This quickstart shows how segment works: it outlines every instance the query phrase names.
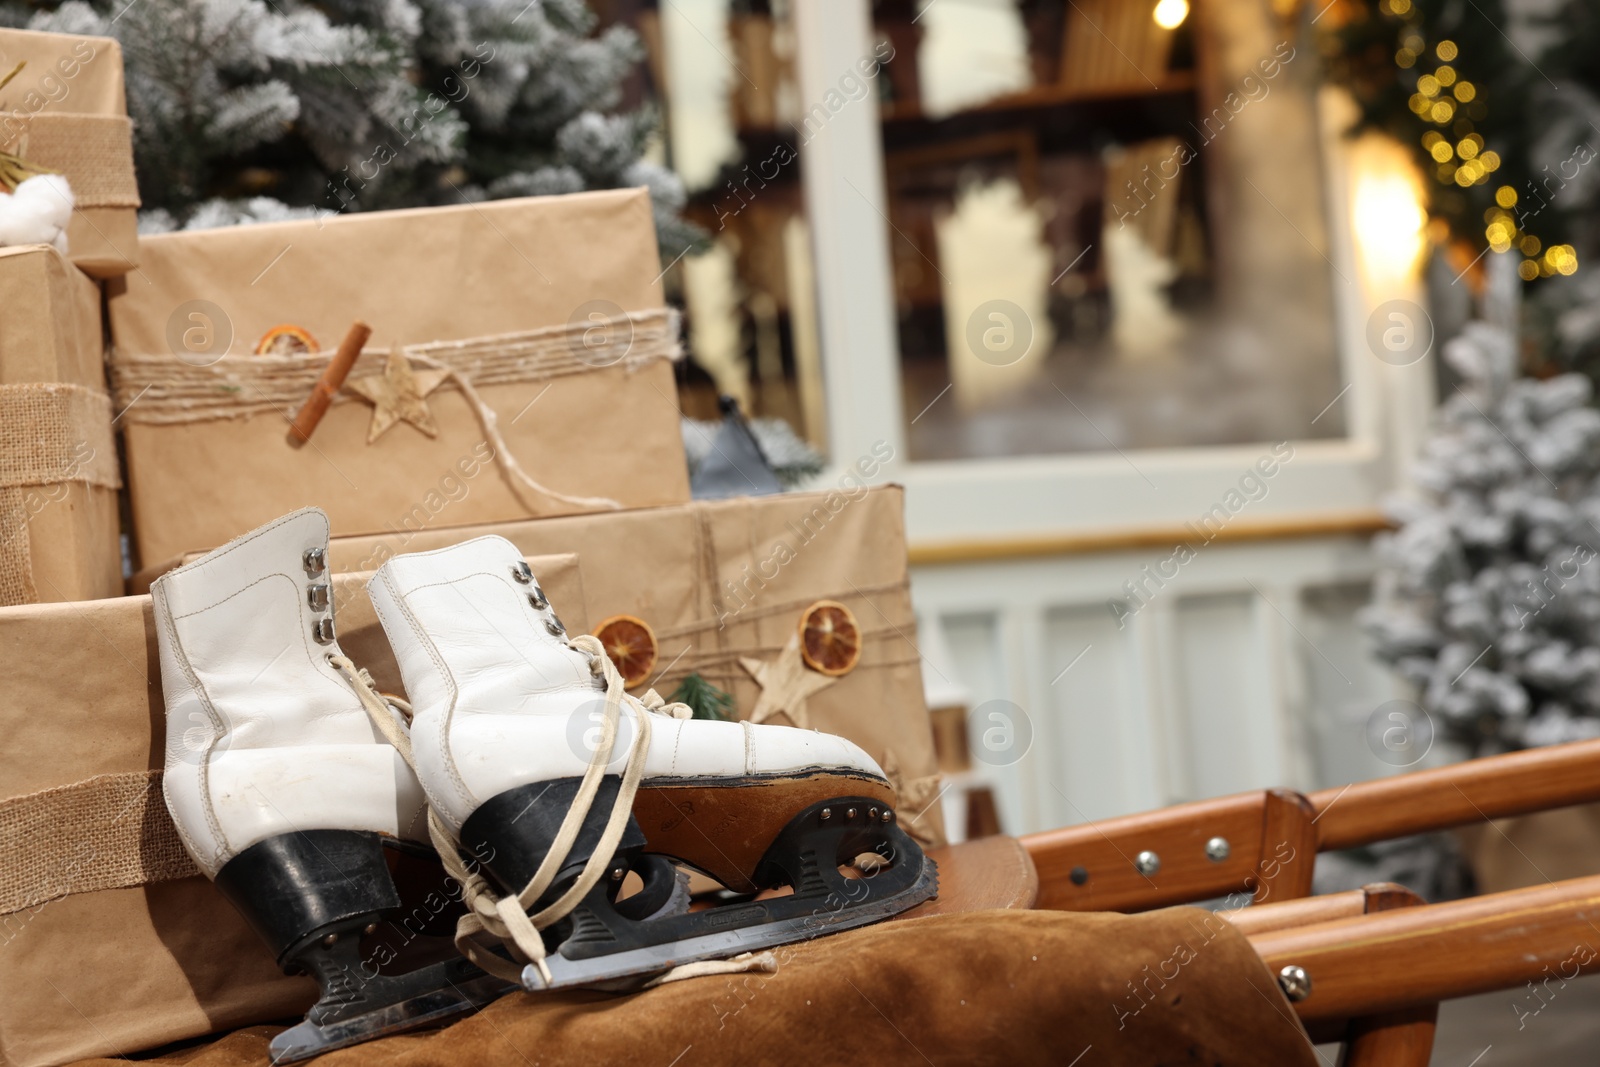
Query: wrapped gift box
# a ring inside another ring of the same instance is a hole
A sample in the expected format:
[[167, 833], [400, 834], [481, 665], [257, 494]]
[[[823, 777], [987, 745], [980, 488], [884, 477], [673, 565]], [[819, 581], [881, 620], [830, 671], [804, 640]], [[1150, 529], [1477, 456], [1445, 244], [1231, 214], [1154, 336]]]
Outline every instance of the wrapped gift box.
[[[177, 835], [160, 793], [166, 726], [150, 597], [130, 596], [74, 605], [32, 605], [0, 609], [0, 708], [4, 709], [7, 743], [0, 747], [0, 1051], [3, 1067], [50, 1067], [92, 1056], [119, 1056], [208, 1032], [301, 1015], [316, 997], [309, 979], [283, 977], [264, 944], [194, 866]], [[381, 690], [399, 691], [399, 674], [363, 587], [368, 574], [336, 575], [334, 592], [341, 649], [370, 670]], [[551, 601], [574, 628], [586, 625], [577, 560], [561, 556], [530, 558]]]
[[[109, 285], [114, 381], [125, 435], [135, 535], [146, 563], [223, 544], [237, 532], [309, 503], [326, 508], [337, 530], [368, 533], [680, 502], [689, 498], [672, 363], [679, 353], [676, 316], [664, 307], [649, 194], [636, 189], [368, 214], [155, 236], [145, 242], [139, 278]], [[438, 437], [402, 421], [369, 444], [374, 409], [349, 386], [388, 371], [384, 346], [402, 348], [415, 376], [453, 374], [425, 397]], [[288, 445], [286, 428], [344, 334], [357, 318], [372, 326], [373, 341], [305, 448]], [[254, 355], [260, 337], [285, 322], [310, 332], [323, 353]]]
[[75, 207], [67, 233], [69, 255], [78, 267], [97, 278], [121, 276], [138, 264], [137, 210], [140, 204], [134, 170], [130, 121], [126, 113], [122, 53], [115, 39], [0, 29], [0, 77], [25, 64], [0, 94], [0, 150], [10, 152], [41, 168], [64, 174], [72, 186]]
[[0, 467], [0, 605], [92, 599], [120, 595], [123, 590], [116, 489], [121, 485], [112, 429], [111, 404], [105, 390], [98, 286], [53, 249], [43, 246], [0, 247]]
[[[922, 683], [914, 613], [910, 602], [901, 487], [866, 488], [857, 485], [845, 490], [697, 502], [678, 506], [485, 525], [467, 529], [426, 529], [390, 535], [334, 537], [329, 560], [336, 570], [371, 570], [398, 553], [431, 550], [490, 533], [504, 536], [526, 554], [579, 553], [588, 621], [595, 625], [616, 615], [634, 616], [652, 629], [658, 648], [658, 664], [646, 683], [669, 699], [685, 676], [695, 672], [733, 697], [738, 717], [750, 718], [764, 693], [748, 664], [776, 663], [805, 610], [819, 600], [835, 600], [852, 610], [863, 637], [859, 664], [805, 698], [803, 709], [771, 720], [840, 734], [858, 743], [890, 772], [900, 794], [901, 825], [928, 845], [944, 843], [943, 818], [937, 801], [939, 768]], [[142, 573], [135, 581], [144, 587], [181, 558]]]

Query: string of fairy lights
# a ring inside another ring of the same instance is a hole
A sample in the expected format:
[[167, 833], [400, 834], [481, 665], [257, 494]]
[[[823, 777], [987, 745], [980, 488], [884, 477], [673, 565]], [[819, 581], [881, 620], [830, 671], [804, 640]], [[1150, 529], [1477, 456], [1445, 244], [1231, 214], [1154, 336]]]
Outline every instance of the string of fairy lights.
[[[1416, 70], [1415, 90], [1408, 102], [1411, 111], [1430, 127], [1421, 136], [1421, 145], [1434, 162], [1434, 178], [1441, 184], [1467, 188], [1489, 183], [1502, 162], [1498, 153], [1487, 147], [1474, 126], [1486, 118], [1489, 108], [1478, 86], [1461, 76], [1456, 66], [1461, 54], [1456, 42], [1444, 38], [1430, 48], [1415, 25], [1406, 25], [1394, 62], [1403, 70]], [[1504, 254], [1515, 249], [1523, 258], [1518, 267], [1519, 276], [1525, 281], [1575, 273], [1579, 266], [1572, 244], [1543, 245], [1539, 237], [1527, 232], [1519, 221], [1519, 192], [1509, 184], [1502, 184], [1494, 191], [1494, 203], [1484, 211], [1484, 235], [1491, 251]], [[1413, 0], [1383, 0], [1382, 8], [1404, 21], [1413, 12]], [[1531, 180], [1526, 191], [1529, 198], [1542, 198]]]

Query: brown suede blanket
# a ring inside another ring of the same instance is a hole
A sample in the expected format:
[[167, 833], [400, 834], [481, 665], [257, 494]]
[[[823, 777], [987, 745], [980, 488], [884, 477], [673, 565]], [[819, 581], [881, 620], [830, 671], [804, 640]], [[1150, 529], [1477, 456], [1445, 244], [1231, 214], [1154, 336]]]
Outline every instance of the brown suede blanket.
[[[317, 1067], [551, 1067], [598, 1064], [661, 1067], [780, 1064], [909, 1064], [1086, 1067], [1206, 1064], [1227, 1067], [1316, 1067], [1316, 1058], [1295, 1015], [1246, 939], [1226, 922], [1196, 908], [1175, 908], [1138, 916], [1015, 911], [975, 912], [890, 922], [774, 951], [780, 964], [774, 974], [701, 977], [626, 996], [583, 993], [509, 996], [442, 1031], [390, 1038], [322, 1056]], [[206, 1067], [266, 1067], [268, 1041], [280, 1028], [257, 1025], [205, 1043], [140, 1057], [153, 1063]]]

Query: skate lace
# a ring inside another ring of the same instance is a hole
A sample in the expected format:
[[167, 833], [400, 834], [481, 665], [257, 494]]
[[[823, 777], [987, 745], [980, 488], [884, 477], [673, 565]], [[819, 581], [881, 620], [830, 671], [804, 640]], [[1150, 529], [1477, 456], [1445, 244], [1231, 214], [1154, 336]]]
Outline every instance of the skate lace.
[[[606, 873], [625, 829], [642, 776], [651, 738], [651, 719], [655, 713], [682, 720], [692, 716], [692, 709], [682, 703], [667, 703], [651, 688], [641, 700], [627, 696], [623, 679], [596, 637], [585, 635], [570, 639], [569, 646], [587, 655], [591, 672], [605, 681], [606, 691], [600, 736], [574, 799], [551, 846], [530, 882], [517, 895], [499, 895], [476, 866], [463, 862], [458, 845], [430, 806], [428, 817], [430, 837], [448, 874], [461, 884], [468, 912], [458, 920], [455, 946], [478, 967], [507, 981], [520, 981], [521, 967], [500, 957], [483, 938], [491, 937], [538, 970], [546, 986], [552, 984], [541, 931], [568, 915]], [[599, 840], [577, 879], [559, 898], [532, 915], [528, 911], [545, 893], [565, 864], [594, 802], [617, 741], [622, 708], [626, 704], [638, 723], [638, 736], [621, 775], [620, 789]], [[376, 689], [369, 674], [344, 656], [330, 656], [328, 661], [346, 675], [376, 728], [416, 770], [409, 735]]]

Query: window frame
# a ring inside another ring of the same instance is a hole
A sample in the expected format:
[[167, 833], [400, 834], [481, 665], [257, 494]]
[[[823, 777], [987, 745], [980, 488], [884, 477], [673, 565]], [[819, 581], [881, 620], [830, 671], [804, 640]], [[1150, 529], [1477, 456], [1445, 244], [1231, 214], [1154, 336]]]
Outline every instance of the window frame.
[[[877, 110], [871, 95], [847, 104], [807, 140], [800, 154], [806, 211], [813, 245], [830, 463], [818, 484], [832, 484], [886, 443], [895, 456], [882, 475], [907, 486], [908, 535], [917, 549], [973, 558], [1008, 553], [1023, 541], [1042, 545], [1092, 532], [1179, 530], [1205, 513], [1273, 443], [917, 463], [907, 457], [890, 258], [882, 143]], [[1345, 437], [1293, 442], [1294, 456], [1271, 481], [1269, 494], [1247, 508], [1249, 523], [1326, 523], [1330, 530], [1374, 526], [1381, 496], [1399, 483], [1406, 463], [1418, 445], [1434, 403], [1434, 352], [1405, 367], [1382, 362], [1367, 348], [1367, 321], [1382, 302], [1400, 298], [1425, 306], [1421, 278], [1375, 280], [1361, 262], [1352, 225], [1351, 194], [1360, 155], [1341, 133], [1354, 107], [1339, 89], [1323, 88], [1319, 104], [1338, 356], [1345, 389], [1333, 403], [1346, 405]], [[798, 80], [802, 101], [820, 101], [876, 45], [868, 0], [794, 4]]]

